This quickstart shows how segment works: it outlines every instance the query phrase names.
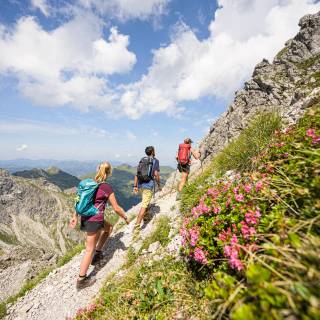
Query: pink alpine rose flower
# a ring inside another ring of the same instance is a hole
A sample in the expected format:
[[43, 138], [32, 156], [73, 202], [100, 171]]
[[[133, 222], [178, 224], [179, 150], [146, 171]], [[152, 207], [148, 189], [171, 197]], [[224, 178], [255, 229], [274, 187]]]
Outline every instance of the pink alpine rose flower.
[[234, 245], [238, 243], [238, 239], [236, 235], [234, 233], [231, 239], [231, 243]]
[[260, 180], [256, 183], [255, 188], [257, 192], [261, 190], [262, 190], [263, 186], [263, 182], [264, 181]]
[[242, 194], [235, 194], [235, 200], [239, 202], [240, 202], [244, 200], [244, 195]]
[[244, 189], [246, 193], [250, 193], [251, 189], [252, 189], [252, 185], [250, 184], [246, 184], [244, 187]]
[[195, 226], [189, 231], [190, 237], [190, 244], [191, 246], [195, 246], [198, 240], [200, 233], [199, 227]]
[[221, 211], [221, 208], [219, 207], [214, 207], [213, 211], [216, 215], [217, 214]]
[[200, 263], [204, 265], [208, 263], [207, 256], [206, 258], [206, 253], [200, 248], [195, 248], [194, 253], [194, 259]]
[[307, 130], [306, 133], [307, 136], [313, 138], [315, 135], [315, 130], [310, 128], [310, 129]]

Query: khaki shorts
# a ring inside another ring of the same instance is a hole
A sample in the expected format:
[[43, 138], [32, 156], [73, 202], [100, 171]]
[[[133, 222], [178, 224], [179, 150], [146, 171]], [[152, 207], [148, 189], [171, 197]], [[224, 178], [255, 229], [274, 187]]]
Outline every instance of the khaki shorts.
[[141, 189], [142, 195], [142, 203], [141, 207], [144, 208], [148, 208], [149, 205], [151, 201], [152, 197], [152, 190], [146, 189]]

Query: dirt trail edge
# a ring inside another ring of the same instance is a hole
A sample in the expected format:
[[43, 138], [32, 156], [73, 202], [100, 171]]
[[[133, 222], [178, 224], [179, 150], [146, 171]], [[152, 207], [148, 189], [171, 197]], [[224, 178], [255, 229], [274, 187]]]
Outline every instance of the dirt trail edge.
[[[83, 252], [75, 257], [68, 263], [62, 267], [55, 270], [48, 275], [46, 279], [20, 299], [13, 305], [8, 308], [7, 320], [25, 320], [29, 319], [36, 320], [50, 319], [59, 320], [65, 319], [69, 317], [74, 317], [78, 309], [85, 307], [96, 297], [107, 276], [119, 270], [124, 264], [126, 260], [126, 253], [132, 242], [133, 230], [135, 219], [130, 224], [124, 226], [112, 234], [107, 243], [104, 254], [105, 256], [103, 261], [99, 267], [95, 267], [91, 266], [89, 270], [97, 279], [96, 283], [91, 287], [78, 291], [76, 290], [75, 283], [78, 273], [79, 267]], [[153, 207], [152, 220], [141, 230], [141, 239], [146, 238], [153, 230], [158, 216], [168, 216], [172, 222], [172, 226], [176, 227], [177, 218], [179, 213], [174, 207], [176, 194], [172, 193], [155, 199]], [[127, 212], [129, 216], [137, 214], [139, 207], [138, 205]], [[134, 247], [141, 246], [141, 240], [134, 244]], [[178, 250], [176, 245], [172, 245], [173, 250]], [[171, 240], [177, 244], [176, 238]]]

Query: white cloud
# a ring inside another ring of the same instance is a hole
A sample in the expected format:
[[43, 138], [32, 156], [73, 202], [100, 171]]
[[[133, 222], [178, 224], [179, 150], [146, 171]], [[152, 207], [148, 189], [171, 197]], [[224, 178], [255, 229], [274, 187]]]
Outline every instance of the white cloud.
[[120, 154], [115, 154], [115, 158], [120, 158]]
[[17, 150], [16, 151], [20, 152], [25, 150], [29, 147], [27, 146], [29, 145], [23, 144], [15, 149]]
[[130, 19], [136, 19], [145, 20], [153, 16], [153, 17], [161, 15], [165, 13], [167, 5], [170, 0], [111, 0], [106, 1], [104, 0], [80, 0], [80, 2], [84, 7], [88, 8], [92, 7], [97, 9], [101, 13], [111, 16], [124, 21]]
[[133, 132], [129, 131], [127, 131], [126, 134], [127, 139], [132, 140], [136, 140], [137, 138], [137, 137]]
[[[0, 24], [0, 74], [14, 75], [18, 79], [20, 91], [36, 104], [52, 107], [70, 105], [82, 111], [94, 107], [110, 115], [124, 115], [135, 120], [145, 114], [165, 112], [170, 116], [178, 117], [184, 110], [182, 104], [208, 95], [228, 100], [244, 81], [249, 78], [255, 64], [265, 58], [271, 59], [298, 30], [298, 19], [306, 13], [314, 13], [320, 9], [320, 2], [309, 0], [218, 0], [219, 7], [208, 27], [210, 34], [207, 39], [199, 39], [194, 30], [182, 23], [177, 25], [168, 45], [153, 51], [153, 60], [148, 70], [137, 82], [121, 85], [114, 89], [108, 81], [108, 77], [113, 74], [130, 72], [137, 61], [135, 54], [128, 50], [129, 37], [111, 27], [109, 39], [104, 39], [103, 32], [104, 22], [94, 14], [77, 10], [73, 18], [50, 32], [43, 29], [33, 17], [22, 17], [11, 30]], [[107, 11], [121, 19], [137, 18], [146, 19], [151, 16], [163, 13], [169, 0], [112, 0], [108, 1], [96, 0], [81, 0], [82, 6], [99, 10], [103, 12]]]
[[47, 18], [50, 14], [50, 7], [46, 1], [47, 0], [31, 0], [31, 3], [34, 8], [39, 9]]
[[320, 3], [310, 0], [271, 0], [267, 1], [255, 0], [218, 0], [219, 7], [209, 27], [210, 35], [207, 39], [200, 40], [194, 31], [184, 24], [178, 25], [169, 45], [154, 51], [153, 61], [146, 74], [142, 76], [140, 80], [123, 87], [124, 92], [120, 100], [125, 114], [132, 118], [137, 118], [145, 113], [166, 112], [171, 115], [179, 113], [181, 103], [185, 101], [196, 100], [204, 96], [213, 96], [226, 99], [230, 99], [234, 91], [238, 89], [245, 80], [249, 78], [255, 65], [264, 58], [272, 59], [288, 39], [295, 35], [298, 30], [298, 22], [301, 16], [308, 13], [314, 13], [320, 9]]
[[14, 74], [19, 81], [19, 88], [23, 94], [37, 104], [45, 106], [62, 106], [67, 104], [84, 111], [93, 106], [108, 112], [112, 102], [115, 98], [115, 93], [108, 88], [106, 76], [117, 73], [125, 73], [131, 70], [136, 61], [135, 53], [128, 51], [129, 37], [118, 32], [116, 28], [111, 28], [109, 37], [106, 41], [103, 37], [103, 21], [90, 14], [79, 14], [70, 21], [49, 32], [43, 29], [33, 17], [22, 17], [11, 30], [0, 25], [0, 74]]

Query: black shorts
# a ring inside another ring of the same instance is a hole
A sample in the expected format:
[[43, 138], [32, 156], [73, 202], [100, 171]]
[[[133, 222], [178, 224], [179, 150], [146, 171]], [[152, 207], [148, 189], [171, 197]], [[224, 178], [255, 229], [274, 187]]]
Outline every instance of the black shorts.
[[90, 232], [96, 232], [103, 228], [104, 228], [104, 221], [95, 221], [81, 220], [80, 229], [81, 231]]
[[190, 164], [182, 164], [178, 163], [177, 168], [181, 174], [182, 172], [186, 173], [189, 173], [190, 171]]

